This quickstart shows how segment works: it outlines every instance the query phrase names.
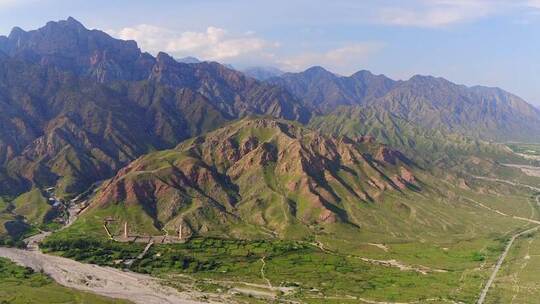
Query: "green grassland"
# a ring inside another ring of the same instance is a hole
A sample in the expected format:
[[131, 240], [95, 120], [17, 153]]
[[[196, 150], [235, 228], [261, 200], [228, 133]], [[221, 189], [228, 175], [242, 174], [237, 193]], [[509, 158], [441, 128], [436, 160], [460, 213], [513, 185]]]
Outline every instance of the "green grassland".
[[4, 244], [13, 245], [22, 237], [27, 234], [31, 230], [31, 226], [24, 222], [21, 216], [16, 215], [13, 211], [14, 207], [9, 201], [9, 199], [0, 197], [0, 244]]
[[110, 299], [103, 297], [62, 287], [43, 274], [34, 272], [30, 269], [19, 266], [5, 259], [0, 258], [0, 303], [21, 304], [33, 303], [48, 304], [68, 303], [79, 304], [110, 304], [114, 303], [118, 304], [125, 303], [130, 303], [126, 301]]
[[[531, 225], [525, 222], [512, 219], [511, 215], [538, 218], [538, 211], [531, 200], [531, 195], [509, 190], [507, 197], [490, 191], [489, 184], [485, 184], [486, 193], [477, 197], [474, 192], [462, 190], [462, 196], [449, 199], [439, 206], [428, 198], [414, 197], [416, 212], [415, 219], [407, 212], [410, 222], [401, 224], [392, 223], [392, 217], [399, 208], [397, 202], [403, 200], [401, 195], [390, 199], [381, 206], [372, 206], [368, 208], [381, 208], [389, 217], [385, 223], [382, 218], [376, 220], [378, 226], [389, 230], [357, 230], [345, 225], [322, 227], [313, 237], [300, 240], [282, 240], [268, 239], [234, 240], [207, 238], [195, 238], [185, 244], [157, 245], [151, 248], [146, 257], [135, 262], [129, 269], [164, 278], [172, 285], [180, 289], [196, 288], [202, 291], [217, 292], [242, 288], [264, 288], [267, 283], [261, 275], [262, 259], [266, 262], [264, 273], [273, 286], [293, 287], [292, 293], [281, 293], [269, 290], [282, 300], [294, 300], [306, 303], [358, 303], [359, 299], [406, 302], [411, 301], [446, 303], [452, 301], [473, 303], [510, 235]], [[132, 258], [142, 251], [144, 244], [114, 242], [99, 234], [86, 234], [85, 222], [77, 222], [73, 228], [52, 235], [42, 246], [46, 251], [90, 263], [119, 267], [118, 261]], [[405, 270], [373, 263], [368, 260], [395, 260], [410, 268]], [[510, 216], [503, 216], [473, 203], [472, 198], [491, 208], [504, 210]], [[451, 218], [444, 217], [445, 209], [452, 209], [461, 226]], [[418, 220], [427, 221], [429, 217], [433, 217], [433, 223], [418, 224]], [[239, 302], [249, 302], [253, 298], [239, 296]], [[427, 269], [424, 275], [415, 269]], [[432, 230], [421, 231], [429, 224]], [[246, 287], [245, 283], [259, 284]], [[97, 214], [93, 219], [100, 221]]]
[[490, 304], [501, 303], [530, 304], [537, 303], [540, 298], [540, 287], [538, 281], [538, 270], [540, 266], [540, 236], [538, 232], [525, 235], [516, 240], [492, 287], [485, 302]]
[[51, 221], [57, 215], [40, 189], [34, 188], [29, 191], [22, 194], [14, 198], [4, 197], [0, 197], [0, 243], [11, 244], [20, 243], [21, 239], [38, 231], [38, 228], [44, 230], [54, 230], [57, 225]]
[[[130, 269], [138, 272], [147, 273], [167, 279], [173, 286], [183, 287], [182, 281], [205, 292], [211, 283], [217, 289], [226, 290], [248, 283], [258, 284], [263, 290], [266, 282], [261, 275], [262, 259], [265, 259], [265, 276], [273, 286], [295, 287], [292, 293], [279, 296], [284, 299], [297, 300], [308, 303], [343, 303], [343, 300], [361, 298], [384, 301], [421, 301], [427, 299], [453, 300], [468, 303], [473, 302], [488, 274], [490, 266], [495, 262], [504, 244], [504, 239], [490, 239], [486, 238], [447, 244], [431, 244], [413, 243], [387, 244], [388, 252], [375, 248], [358, 248], [356, 253], [345, 253], [323, 250], [306, 242], [284, 241], [251, 241], [208, 239], [194, 239], [185, 244], [165, 245], [154, 246], [143, 259], [133, 264]], [[49, 240], [44, 247], [66, 257], [117, 267], [116, 259], [130, 259], [143, 249], [136, 244], [122, 244], [105, 241], [98, 243], [69, 240]], [[424, 266], [430, 269], [426, 275], [412, 270], [401, 270], [396, 267], [384, 267], [361, 260], [365, 256], [382, 259], [398, 258], [415, 266]]]
[[524, 143], [510, 143], [506, 145], [515, 152], [518, 153], [530, 155], [535, 156], [540, 156], [540, 144]]
[[24, 216], [30, 223], [38, 225], [44, 223], [48, 214], [52, 208], [48, 203], [46, 198], [42, 194], [38, 188], [35, 188], [30, 191], [23, 194], [18, 197], [13, 201], [14, 207], [14, 213], [18, 215]]

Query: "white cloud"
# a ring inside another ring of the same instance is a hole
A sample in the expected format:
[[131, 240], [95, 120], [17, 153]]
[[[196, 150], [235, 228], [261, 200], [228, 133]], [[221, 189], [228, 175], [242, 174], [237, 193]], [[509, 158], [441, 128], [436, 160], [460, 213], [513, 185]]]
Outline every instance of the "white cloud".
[[258, 65], [274, 65], [288, 71], [299, 71], [314, 65], [323, 65], [334, 71], [341, 73], [348, 73], [353, 72], [365, 63], [365, 59], [382, 48], [382, 44], [373, 42], [359, 43], [353, 43], [324, 52], [310, 52], [294, 55], [277, 55], [273, 52], [279, 48], [280, 44], [276, 42], [270, 42], [256, 36], [254, 32], [248, 32], [238, 35], [231, 35], [224, 29], [211, 26], [203, 32], [188, 31], [182, 32], [177, 32], [164, 28], [147, 24], [142, 24], [132, 27], [126, 27], [119, 30], [108, 30], [110, 34], [118, 38], [126, 40], [135, 40], [143, 50], [148, 51], [155, 54], [160, 51], [164, 51], [177, 57], [194, 56], [203, 60], [210, 60], [234, 64], [240, 67]]
[[483, 18], [499, 14], [504, 14], [517, 9], [540, 9], [540, 0], [418, 0], [414, 1], [404, 2], [409, 5], [399, 5], [382, 7], [379, 11], [376, 21], [383, 24], [400, 26], [429, 27], [433, 28], [449, 26], [453, 24], [474, 21]]
[[381, 43], [375, 42], [366, 42], [364, 43], [355, 43], [320, 53], [314, 52], [305, 53], [280, 60], [276, 60], [282, 69], [290, 71], [300, 71], [314, 65], [322, 65], [333, 71], [344, 74], [355, 72], [365, 64], [367, 59], [385, 46]]
[[4, 9], [11, 8], [15, 6], [25, 5], [35, 1], [36, 0], [0, 0], [0, 9]]
[[170, 53], [176, 56], [196, 56], [205, 60], [228, 60], [243, 56], [247, 56], [254, 53], [273, 48], [279, 46], [275, 43], [272, 43], [256, 36], [254, 32], [249, 32], [239, 35], [231, 35], [224, 29], [211, 26], [202, 32], [189, 31], [181, 32], [177, 32], [164, 28], [152, 25], [145, 24], [141, 24], [134, 27], [127, 27], [117, 31], [109, 31], [110, 34], [121, 39], [131, 39], [137, 41], [141, 48], [152, 53], [163, 51]]
[[540, 9], [540, 0], [530, 0], [525, 3], [527, 7], [533, 8]]
[[0, 7], [13, 5], [13, 4], [17, 3], [17, 0], [0, 0]]
[[495, 10], [494, 1], [470, 0], [434, 0], [430, 1], [420, 1], [415, 5], [411, 7], [387, 7], [380, 10], [379, 21], [385, 24], [404, 26], [429, 27], [440, 27], [462, 22], [473, 20], [484, 17], [490, 14]]

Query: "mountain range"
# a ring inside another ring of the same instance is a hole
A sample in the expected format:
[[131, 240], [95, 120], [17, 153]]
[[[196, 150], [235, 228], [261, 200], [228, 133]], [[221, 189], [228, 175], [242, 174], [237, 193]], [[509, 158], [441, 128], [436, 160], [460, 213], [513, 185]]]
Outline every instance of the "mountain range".
[[307, 122], [311, 114], [285, 90], [279, 87], [259, 82], [216, 63], [183, 64], [162, 52], [155, 57], [139, 50], [134, 42], [117, 40], [100, 31], [89, 31], [71, 17], [68, 21], [51, 22], [39, 30], [27, 32], [15, 28], [9, 36], [0, 38], [0, 47], [7, 55], [0, 58], [1, 72], [2, 135], [0, 133], [0, 160], [3, 164], [0, 191], [4, 193], [19, 192], [33, 185], [50, 185], [60, 178], [61, 190], [68, 194], [79, 191], [92, 182], [110, 175], [129, 161], [146, 152], [171, 147], [182, 140], [216, 127], [228, 121], [250, 114], [266, 115]]
[[430, 76], [415, 76], [406, 81], [397, 81], [364, 70], [347, 77], [334, 74], [320, 67], [314, 67], [300, 73], [286, 73], [265, 69], [253, 69], [241, 72], [215, 62], [182, 61], [162, 52], [155, 56], [141, 51], [136, 42], [116, 39], [99, 30], [89, 30], [72, 17], [31, 31], [14, 28], [8, 36], [0, 36], [0, 193], [8, 201], [30, 191], [53, 187], [60, 198], [72, 198], [98, 181], [106, 180], [92, 200], [92, 210], [113, 210], [118, 215], [118, 207], [133, 208], [145, 232], [155, 232], [185, 224], [194, 234], [217, 232], [230, 236], [241, 236], [254, 227], [256, 231], [288, 236], [329, 222], [354, 227], [361, 226], [363, 221], [357, 204], [372, 204], [389, 192], [394, 196], [407, 192], [430, 191], [432, 185], [421, 181], [435, 178], [429, 170], [434, 163], [446, 163], [455, 155], [509, 156], [511, 152], [495, 142], [514, 141], [540, 141], [540, 111], [518, 97], [497, 88], [468, 87]]
[[469, 87], [455, 84], [445, 79], [428, 76], [414, 76], [406, 81], [395, 81], [383, 75], [374, 75], [368, 71], [360, 71], [348, 77], [336, 75], [320, 67], [314, 67], [300, 73], [288, 73], [276, 78], [270, 78], [267, 82], [284, 87], [311, 109], [322, 114], [327, 114], [342, 106], [359, 106], [381, 113], [388, 112], [420, 127], [443, 130], [452, 133], [458, 133], [487, 140], [502, 141], [524, 141], [540, 139], [540, 111], [522, 99], [501, 89], [477, 86]]

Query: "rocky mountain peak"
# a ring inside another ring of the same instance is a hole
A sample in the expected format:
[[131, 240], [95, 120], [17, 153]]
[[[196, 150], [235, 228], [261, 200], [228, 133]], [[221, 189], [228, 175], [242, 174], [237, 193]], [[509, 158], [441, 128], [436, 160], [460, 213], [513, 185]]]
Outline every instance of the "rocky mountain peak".
[[21, 38], [22, 36], [26, 34], [26, 31], [25, 31], [21, 28], [17, 26], [16, 26], [14, 27], [13, 27], [8, 36], [8, 39], [13, 40], [17, 40]]
[[310, 77], [335, 77], [337, 76], [333, 73], [320, 66], [315, 66], [311, 67], [300, 73]]
[[168, 54], [164, 52], [159, 52], [156, 57], [156, 60], [158, 64], [164, 64], [162, 65], [173, 64], [178, 63], [173, 57]]

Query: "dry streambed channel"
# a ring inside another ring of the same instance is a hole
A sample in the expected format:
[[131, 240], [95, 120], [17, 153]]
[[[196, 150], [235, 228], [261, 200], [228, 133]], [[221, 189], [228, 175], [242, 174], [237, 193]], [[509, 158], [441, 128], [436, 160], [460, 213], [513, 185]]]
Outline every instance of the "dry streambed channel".
[[159, 280], [149, 276], [120, 270], [112, 268], [82, 263], [65, 258], [44, 254], [38, 251], [33, 251], [0, 247], [0, 256], [7, 258], [22, 266], [29, 267], [37, 271], [42, 271], [60, 284], [67, 287], [90, 292], [109, 297], [129, 300], [135, 303], [148, 304], [175, 303], [182, 304], [201, 303], [190, 299], [190, 295], [178, 292], [176, 289], [162, 285]]

